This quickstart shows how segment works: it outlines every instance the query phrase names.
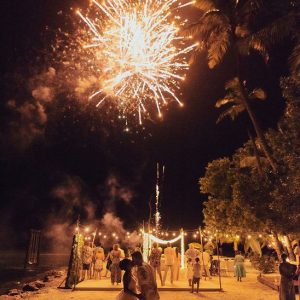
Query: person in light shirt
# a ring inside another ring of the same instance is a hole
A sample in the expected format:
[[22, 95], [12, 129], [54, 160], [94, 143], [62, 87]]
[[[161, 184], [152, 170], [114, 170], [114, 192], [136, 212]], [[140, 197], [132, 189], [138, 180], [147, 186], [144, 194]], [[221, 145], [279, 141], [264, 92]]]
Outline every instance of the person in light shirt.
[[210, 272], [210, 254], [206, 251], [202, 252], [201, 252], [199, 256], [200, 260], [201, 270], [201, 274], [203, 274], [203, 270], [204, 271], [206, 275], [205, 276], [209, 277], [210, 280], [212, 278]]
[[170, 243], [167, 243], [167, 247], [164, 249], [165, 267], [165, 271], [163, 281], [163, 285], [164, 283], [165, 285], [168, 272], [170, 270], [171, 275], [170, 280], [171, 284], [173, 284], [174, 269], [175, 255], [175, 251], [172, 247]]

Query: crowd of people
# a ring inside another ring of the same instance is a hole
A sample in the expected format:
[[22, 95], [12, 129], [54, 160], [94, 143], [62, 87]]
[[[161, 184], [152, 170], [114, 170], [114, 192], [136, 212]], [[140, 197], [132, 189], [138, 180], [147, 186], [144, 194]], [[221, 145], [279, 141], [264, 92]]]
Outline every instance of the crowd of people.
[[[104, 248], [100, 244], [92, 247], [90, 242], [86, 241], [82, 249], [82, 263], [81, 280], [90, 279], [100, 279], [103, 277], [110, 277], [112, 285], [121, 283], [122, 270], [125, 271], [124, 275], [128, 286], [133, 286], [134, 280], [127, 275], [133, 267], [132, 263], [128, 263], [128, 259], [133, 262], [133, 253], [142, 253], [139, 245], [129, 251], [125, 251], [117, 244], [113, 245], [105, 256]], [[155, 284], [158, 276], [161, 286], [165, 285], [167, 280], [172, 284], [184, 275], [180, 273], [181, 261], [181, 255], [178, 248], [174, 247], [168, 242], [163, 250], [157, 243], [153, 243], [148, 258], [150, 270], [153, 275], [153, 280]], [[194, 292], [194, 285], [196, 285], [195, 291], [199, 292], [200, 278], [204, 275], [211, 279], [211, 274], [210, 270], [211, 262], [211, 255], [206, 251], [200, 251], [195, 249], [191, 243], [184, 257], [187, 266], [186, 273], [187, 284], [191, 287], [191, 292]]]
[[[177, 248], [168, 243], [163, 250], [157, 243], [153, 243], [148, 258], [149, 264], [144, 262], [140, 246], [125, 252], [118, 244], [114, 244], [105, 256], [104, 248], [99, 245], [92, 247], [87, 241], [82, 248], [82, 261], [81, 280], [90, 279], [101, 279], [102, 275], [110, 278], [112, 285], [122, 283], [122, 270], [123, 272], [123, 290], [118, 296], [117, 300], [135, 300], [139, 299], [150, 300], [155, 300], [159, 299], [157, 287], [157, 276], [162, 287], [168, 281], [172, 284], [183, 277], [180, 271], [181, 261], [181, 255]], [[186, 267], [185, 272], [187, 283], [190, 287], [192, 293], [199, 292], [200, 280], [203, 276], [212, 279], [213, 265], [212, 257], [208, 251], [199, 251], [191, 243], [186, 251], [184, 259]], [[293, 279], [300, 274], [300, 268], [287, 262], [287, 255], [283, 254], [281, 258], [282, 262], [279, 267], [279, 271], [281, 275], [280, 290], [280, 300], [294, 300], [295, 298]], [[234, 275], [239, 283], [246, 276], [246, 272], [244, 264], [245, 259], [241, 252], [237, 250], [234, 260]], [[300, 246], [294, 251], [299, 265]]]

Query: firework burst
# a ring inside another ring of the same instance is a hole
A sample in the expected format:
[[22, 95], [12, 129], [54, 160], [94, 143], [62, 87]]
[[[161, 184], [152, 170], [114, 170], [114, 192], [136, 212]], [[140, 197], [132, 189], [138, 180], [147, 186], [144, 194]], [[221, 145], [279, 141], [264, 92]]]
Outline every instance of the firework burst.
[[92, 8], [87, 15], [77, 12], [85, 24], [81, 29], [81, 45], [86, 49], [88, 54], [86, 58], [88, 65], [97, 76], [97, 87], [90, 96], [90, 100], [97, 99], [97, 107], [105, 101], [113, 102], [124, 115], [129, 114], [137, 115], [141, 124], [144, 115], [149, 115], [154, 105], [160, 118], [162, 115], [162, 107], [175, 100], [181, 106], [183, 105], [177, 96], [180, 88], [180, 83], [184, 78], [184, 73], [189, 67], [187, 60], [187, 54], [197, 45], [192, 45], [178, 33], [178, 27], [184, 23], [179, 16], [174, 15], [183, 7], [192, 4], [192, 2], [182, 3], [177, 0], [140, 0], [136, 1], [120, 0], [107, 0], [101, 3], [91, 0]]

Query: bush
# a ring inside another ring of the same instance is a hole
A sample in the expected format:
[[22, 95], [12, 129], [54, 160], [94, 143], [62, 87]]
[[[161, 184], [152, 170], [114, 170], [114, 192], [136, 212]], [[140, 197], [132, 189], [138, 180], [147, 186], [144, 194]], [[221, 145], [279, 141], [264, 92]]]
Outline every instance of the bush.
[[268, 273], [273, 273], [275, 270], [276, 266], [276, 262], [274, 257], [268, 255], [264, 255], [260, 257], [258, 254], [252, 254], [249, 256], [251, 264], [254, 268], [265, 274]]

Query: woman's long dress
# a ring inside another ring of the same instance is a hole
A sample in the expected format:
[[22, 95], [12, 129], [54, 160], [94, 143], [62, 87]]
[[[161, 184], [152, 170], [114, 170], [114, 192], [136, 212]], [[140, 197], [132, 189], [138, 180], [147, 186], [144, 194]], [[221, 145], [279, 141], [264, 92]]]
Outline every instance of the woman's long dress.
[[246, 277], [246, 271], [244, 265], [244, 258], [243, 256], [238, 254], [238, 255], [235, 256], [234, 263], [235, 263], [234, 267], [234, 271], [235, 277], [240, 278]]
[[[117, 300], [138, 300], [138, 298], [134, 296], [124, 292], [124, 290], [122, 290], [118, 295], [116, 299]], [[135, 277], [132, 276], [130, 281], [129, 286], [128, 286], [131, 291], [137, 294], [138, 292], [137, 286], [137, 282], [135, 278]]]
[[111, 275], [111, 280], [112, 284], [121, 282], [121, 270], [119, 266], [119, 263], [121, 259], [121, 251], [119, 250], [112, 250], [110, 254], [110, 257], [112, 262], [110, 267]]
[[281, 300], [295, 300], [295, 291], [293, 283], [293, 278], [295, 274], [296, 270], [296, 266], [288, 263], [286, 262], [282, 262], [279, 267], [279, 271], [281, 275], [280, 283], [279, 298]]

